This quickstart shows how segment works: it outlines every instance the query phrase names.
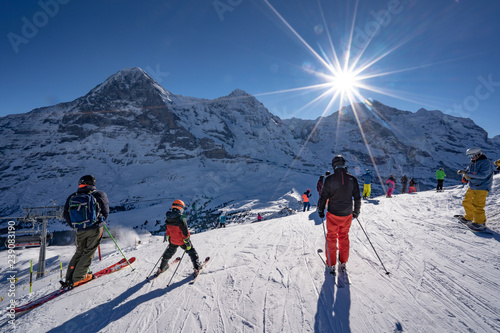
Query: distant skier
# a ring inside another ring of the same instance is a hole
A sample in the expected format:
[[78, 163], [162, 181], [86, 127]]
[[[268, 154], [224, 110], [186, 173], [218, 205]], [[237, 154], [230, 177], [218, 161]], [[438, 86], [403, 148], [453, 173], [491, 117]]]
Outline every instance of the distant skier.
[[466, 187], [464, 186], [468, 184], [468, 181], [463, 175], [461, 180], [462, 186], [462, 188]]
[[437, 186], [436, 190], [437, 192], [441, 192], [443, 191], [443, 187], [444, 179], [446, 176], [446, 175], [442, 167], [436, 171]]
[[319, 195], [321, 195], [321, 191], [323, 186], [324, 181], [324, 177], [322, 174], [319, 178], [318, 182], [317, 183], [317, 190]]
[[259, 212], [257, 218], [257, 219], [259, 222], [263, 220], [263, 218]]
[[92, 279], [94, 275], [87, 273], [96, 251], [101, 242], [103, 231], [103, 227], [109, 214], [109, 201], [107, 195], [102, 191], [96, 190], [96, 178], [92, 175], [85, 175], [79, 179], [77, 192], [70, 195], [66, 201], [63, 212], [63, 216], [69, 226], [76, 229], [76, 250], [69, 263], [64, 282], [60, 281], [63, 288], [71, 288], [88, 281]]
[[466, 192], [462, 203], [465, 210], [465, 214], [463, 217], [463, 222], [467, 223], [471, 229], [479, 230], [484, 230], [485, 228], [486, 219], [485, 210], [486, 201], [489, 191], [491, 191], [493, 182], [493, 165], [482, 152], [481, 148], [471, 148], [466, 151], [466, 155], [470, 158], [470, 162], [466, 170], [458, 170], [458, 174], [469, 180], [469, 187]]
[[362, 179], [364, 182], [363, 195], [363, 199], [366, 199], [371, 196], [371, 183], [373, 178], [369, 170], [370, 169], [366, 169], [366, 172], [363, 176], [362, 174]]
[[166, 213], [166, 232], [164, 242], [168, 241], [168, 246], [163, 254], [160, 266], [157, 272], [158, 275], [169, 268], [168, 261], [175, 253], [179, 245], [190, 256], [195, 272], [199, 270], [201, 264], [200, 264], [198, 255], [191, 242], [190, 237], [190, 233], [188, 229], [186, 216], [184, 215], [185, 205], [182, 200], [174, 200], [171, 210]]
[[401, 179], [402, 187], [402, 192], [400, 193], [406, 193], [407, 190], [408, 178], [405, 173]]
[[307, 189], [307, 191], [302, 195], [303, 205], [303, 212], [305, 212], [307, 207], [307, 211], [309, 211], [310, 207], [310, 205], [309, 198], [310, 198], [312, 194], [311, 194], [309, 189]]
[[417, 192], [416, 187], [417, 184], [413, 177], [410, 179], [409, 188], [409, 192], [407, 193], [411, 193], [415, 192], [415, 193]]
[[225, 228], [226, 226], [226, 216], [224, 212], [220, 215], [219, 222], [219, 228]]
[[388, 198], [392, 198], [392, 194], [395, 187], [395, 181], [396, 183], [394, 176], [391, 174], [389, 178], [387, 179], [386, 183], [388, 186], [387, 194], [386, 197]]
[[[325, 205], [327, 209], [326, 218], [327, 222], [326, 249], [327, 265], [331, 267], [336, 265], [337, 255], [337, 242], [338, 240], [339, 257], [339, 271], [346, 271], [346, 263], [349, 257], [349, 248], [350, 244], [348, 235], [352, 220], [352, 218], [356, 218], [360, 215], [361, 199], [359, 185], [357, 179], [352, 175], [346, 172], [345, 167], [345, 159], [340, 155], [333, 157], [332, 164], [334, 170], [333, 174], [325, 179], [325, 183], [318, 203], [318, 214], [322, 220], [325, 216]], [[354, 200], [354, 209], [353, 206], [353, 198]]]
[[494, 163], [497, 168], [496, 167], [496, 171], [500, 171], [500, 158], [498, 161], [497, 159]]

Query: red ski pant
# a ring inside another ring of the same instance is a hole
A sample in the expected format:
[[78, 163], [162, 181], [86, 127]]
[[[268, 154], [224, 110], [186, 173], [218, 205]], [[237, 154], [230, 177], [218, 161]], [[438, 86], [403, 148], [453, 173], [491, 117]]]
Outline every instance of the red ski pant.
[[327, 230], [325, 251], [327, 259], [327, 263], [330, 267], [336, 265], [337, 251], [337, 241], [338, 239], [339, 259], [340, 263], [346, 263], [349, 256], [349, 235], [348, 235], [352, 220], [352, 214], [348, 216], [337, 216], [328, 212], [327, 213]]

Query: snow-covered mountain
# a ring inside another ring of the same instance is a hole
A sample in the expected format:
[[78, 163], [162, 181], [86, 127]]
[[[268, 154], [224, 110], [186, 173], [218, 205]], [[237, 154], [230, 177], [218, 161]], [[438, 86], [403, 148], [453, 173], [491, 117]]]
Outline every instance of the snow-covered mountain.
[[[291, 188], [314, 190], [318, 176], [329, 169], [332, 157], [340, 152], [347, 158], [350, 171], [359, 176], [366, 168], [374, 169], [374, 162], [383, 182], [391, 172], [400, 177], [404, 173], [419, 180], [421, 190], [433, 186], [435, 169], [443, 165], [449, 176], [447, 181], [457, 183], [456, 170], [468, 163], [464, 153], [467, 147], [480, 146], [489, 154], [500, 150], [500, 137], [488, 139], [487, 133], [468, 119], [452, 117], [441, 112], [421, 110], [416, 113], [394, 109], [375, 101], [356, 104], [317, 121], [295, 119], [283, 120], [273, 115], [256, 98], [238, 89], [227, 96], [211, 100], [176, 95], [166, 90], [140, 68], [129, 68], [117, 72], [84, 96], [70, 102], [37, 109], [25, 114], [11, 115], [0, 118], [0, 175], [1, 215], [20, 214], [21, 207], [35, 207], [62, 203], [75, 189], [78, 178], [84, 174], [95, 174], [98, 188], [107, 192], [114, 212], [135, 209], [140, 211], [132, 222], [126, 214], [118, 223], [137, 225], [147, 220], [160, 219], [172, 200], [182, 198], [191, 205], [192, 211], [198, 211], [200, 223], [207, 223], [207, 212], [230, 204], [233, 210], [245, 210], [268, 206], [270, 202], [281, 202], [283, 207], [296, 204], [289, 201]], [[382, 193], [382, 186], [374, 184], [374, 193]], [[360, 120], [362, 133], [355, 117]]]
[[[316, 212], [307, 212], [257, 223], [248, 218], [244, 225], [230, 224], [224, 228], [191, 235], [193, 244], [202, 258], [210, 255], [211, 259], [195, 284], [190, 285], [192, 264], [185, 258], [151, 283], [145, 281], [166, 246], [161, 236], [129, 234], [119, 237], [118, 242], [127, 257], [136, 257], [135, 272], [127, 269], [105, 276], [73, 290], [16, 319], [16, 332], [187, 332], [194, 333], [285, 332], [289, 333], [326, 332], [346, 333], [413, 332], [439, 333], [446, 332], [494, 333], [500, 331], [499, 265], [500, 241], [500, 176], [495, 176], [493, 190], [487, 200], [486, 212], [493, 234], [474, 234], [450, 216], [464, 211], [460, 203], [465, 191], [461, 186], [445, 187], [445, 192], [426, 191], [413, 194], [396, 195], [393, 199], [378, 197], [362, 204], [359, 222], [353, 221], [350, 232], [350, 255], [347, 266], [352, 283], [348, 288], [337, 288], [316, 252], [325, 242], [321, 221]], [[33, 282], [33, 294], [29, 294], [29, 261], [38, 259], [38, 249], [18, 250], [15, 267], [18, 279], [15, 300], [22, 304], [46, 294], [58, 287], [60, 261], [66, 268], [75, 246], [50, 246], [47, 255], [47, 276]], [[102, 245], [103, 262], [95, 258], [91, 266], [94, 272], [116, 262], [122, 257], [109, 238]], [[9, 283], [0, 285], [5, 305], [0, 313], [0, 331], [14, 331], [7, 321], [6, 306], [12, 298], [8, 296]], [[6, 259], [0, 262], [3, 281], [10, 270]], [[166, 287], [176, 266], [177, 270], [170, 287]], [[140, 238], [143, 245], [134, 246], [134, 238]]]

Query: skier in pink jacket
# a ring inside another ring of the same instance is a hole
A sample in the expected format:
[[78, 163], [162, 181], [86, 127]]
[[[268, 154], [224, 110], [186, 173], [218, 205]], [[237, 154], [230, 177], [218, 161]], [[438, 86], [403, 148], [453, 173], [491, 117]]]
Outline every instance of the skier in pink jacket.
[[386, 197], [389, 198], [393, 197], [392, 196], [393, 191], [395, 187], [395, 179], [393, 175], [391, 174], [389, 178], [386, 182], [387, 186], [388, 184], [388, 189]]

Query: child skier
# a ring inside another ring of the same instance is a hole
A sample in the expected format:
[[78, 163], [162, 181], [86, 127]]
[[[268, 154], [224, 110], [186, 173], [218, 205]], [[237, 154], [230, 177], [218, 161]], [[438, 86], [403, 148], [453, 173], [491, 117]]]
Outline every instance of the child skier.
[[190, 233], [188, 229], [186, 216], [184, 215], [185, 205], [182, 200], [175, 200], [172, 205], [172, 209], [166, 213], [166, 228], [165, 241], [169, 242], [168, 248], [164, 251], [160, 267], [157, 272], [158, 275], [169, 268], [168, 261], [175, 253], [179, 245], [189, 255], [196, 274], [200, 268], [199, 257], [190, 240]]

